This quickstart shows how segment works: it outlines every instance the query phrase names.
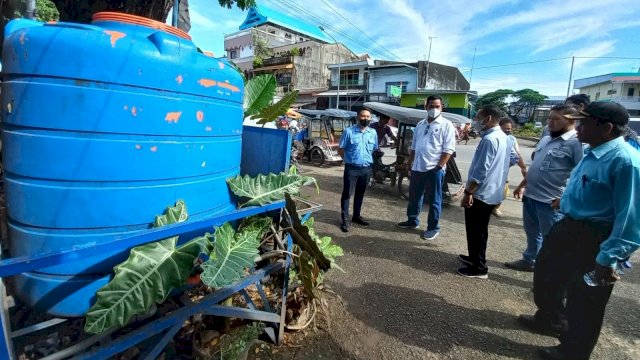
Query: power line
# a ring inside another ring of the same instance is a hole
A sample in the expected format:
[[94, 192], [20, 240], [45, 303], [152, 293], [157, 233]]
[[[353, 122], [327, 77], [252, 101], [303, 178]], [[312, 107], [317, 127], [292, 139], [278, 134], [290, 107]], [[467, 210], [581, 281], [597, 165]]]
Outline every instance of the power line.
[[328, 6], [331, 10], [337, 14], [343, 19], [357, 30], [366, 37], [383, 49], [393, 57], [397, 59], [397, 60], [401, 60], [399, 57], [380, 44], [374, 39], [369, 36], [361, 30], [354, 24], [351, 22], [333, 7], [331, 4], [324, 0], [321, 0], [324, 4]]
[[[337, 28], [331, 24], [318, 17], [313, 13], [290, 1], [284, 0], [274, 0], [273, 4], [284, 10], [286, 12], [294, 16], [300, 16], [301, 13], [306, 15], [306, 17], [310, 19], [314, 22], [323, 26], [329, 29], [356, 44], [373, 54], [377, 54], [385, 56], [382, 52], [372, 48], [370, 48], [370, 45], [362, 42], [353, 38], [346, 33]], [[297, 13], [293, 13], [292, 10], [299, 12]]]
[[[286, 12], [294, 16], [299, 16], [301, 12], [306, 15], [312, 21], [319, 24], [348, 39], [367, 50], [374, 50], [369, 52], [375, 53], [382, 54], [382, 53], [368, 47], [369, 45], [361, 42], [351, 37], [331, 24], [330, 24], [319, 18], [316, 15], [305, 9], [300, 7], [296, 4], [286, 0], [279, 0], [273, 4], [283, 9]], [[300, 13], [293, 13], [292, 9], [299, 12]]]
[[565, 57], [563, 58], [556, 58], [541, 60], [525, 62], [506, 64], [495, 65], [479, 67], [475, 67], [473, 68], [474, 70], [481, 69], [493, 68], [502, 67], [513, 66], [531, 64], [536, 63], [540, 63], [556, 61], [563, 60], [571, 59], [571, 57]]

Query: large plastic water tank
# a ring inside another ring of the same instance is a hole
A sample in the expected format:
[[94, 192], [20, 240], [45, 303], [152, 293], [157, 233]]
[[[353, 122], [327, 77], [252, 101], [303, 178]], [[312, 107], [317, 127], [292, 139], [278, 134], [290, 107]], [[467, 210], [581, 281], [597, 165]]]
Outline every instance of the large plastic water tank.
[[[4, 179], [10, 225], [10, 251], [12, 256], [23, 256], [95, 244], [148, 229], [155, 216], [180, 199], [185, 200], [192, 220], [234, 209], [225, 180], [240, 173], [243, 84], [240, 74], [224, 60], [210, 57], [199, 52], [186, 33], [152, 20], [115, 13], [98, 13], [91, 25], [68, 23], [42, 23], [17, 19], [7, 25], [2, 55], [2, 132]], [[115, 252], [42, 269], [15, 278], [18, 294], [30, 304], [58, 316], [80, 316], [86, 311], [96, 290], [106, 283], [113, 266], [126, 258], [129, 252]]]

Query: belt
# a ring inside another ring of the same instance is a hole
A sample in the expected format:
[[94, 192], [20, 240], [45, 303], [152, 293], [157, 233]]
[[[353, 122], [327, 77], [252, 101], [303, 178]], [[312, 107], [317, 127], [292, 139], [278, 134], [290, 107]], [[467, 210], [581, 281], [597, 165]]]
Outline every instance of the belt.
[[360, 165], [345, 163], [346, 166], [355, 167], [355, 168], [359, 168], [363, 169], [364, 168], [368, 168], [372, 166], [370, 165]]

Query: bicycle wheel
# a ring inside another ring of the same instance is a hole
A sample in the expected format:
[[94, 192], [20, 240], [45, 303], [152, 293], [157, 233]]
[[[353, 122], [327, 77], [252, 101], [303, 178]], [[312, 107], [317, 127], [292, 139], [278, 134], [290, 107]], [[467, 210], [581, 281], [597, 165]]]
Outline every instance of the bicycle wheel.
[[399, 174], [397, 182], [398, 184], [398, 190], [401, 196], [407, 200], [409, 199], [409, 177], [407, 172], [404, 171]]

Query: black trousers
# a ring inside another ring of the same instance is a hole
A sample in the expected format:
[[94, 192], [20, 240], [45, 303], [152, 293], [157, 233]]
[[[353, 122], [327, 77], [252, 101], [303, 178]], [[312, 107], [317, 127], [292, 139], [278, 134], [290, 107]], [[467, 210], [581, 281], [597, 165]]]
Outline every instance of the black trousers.
[[343, 180], [343, 190], [341, 198], [341, 217], [343, 222], [347, 222], [349, 219], [349, 205], [351, 196], [354, 196], [354, 202], [353, 217], [360, 217], [364, 194], [368, 185], [372, 171], [371, 166], [365, 167], [359, 167], [349, 164], [345, 164]]
[[486, 251], [488, 239], [488, 226], [491, 215], [496, 205], [491, 205], [474, 198], [471, 208], [465, 208], [465, 224], [468, 250], [468, 254], [474, 267], [478, 270], [484, 271], [488, 269], [486, 265]]
[[[536, 316], [538, 320], [557, 323], [567, 321], [568, 331], [560, 337], [562, 351], [576, 359], [588, 359], [598, 340], [603, 320], [606, 305], [614, 285], [593, 287], [586, 285], [583, 279], [584, 274], [594, 269], [596, 265], [595, 259], [600, 249], [598, 245], [610, 235], [612, 224], [580, 221], [565, 217], [554, 225], [544, 241], [536, 260], [534, 275], [534, 299], [538, 309]], [[563, 303], [566, 296], [566, 309]]]

